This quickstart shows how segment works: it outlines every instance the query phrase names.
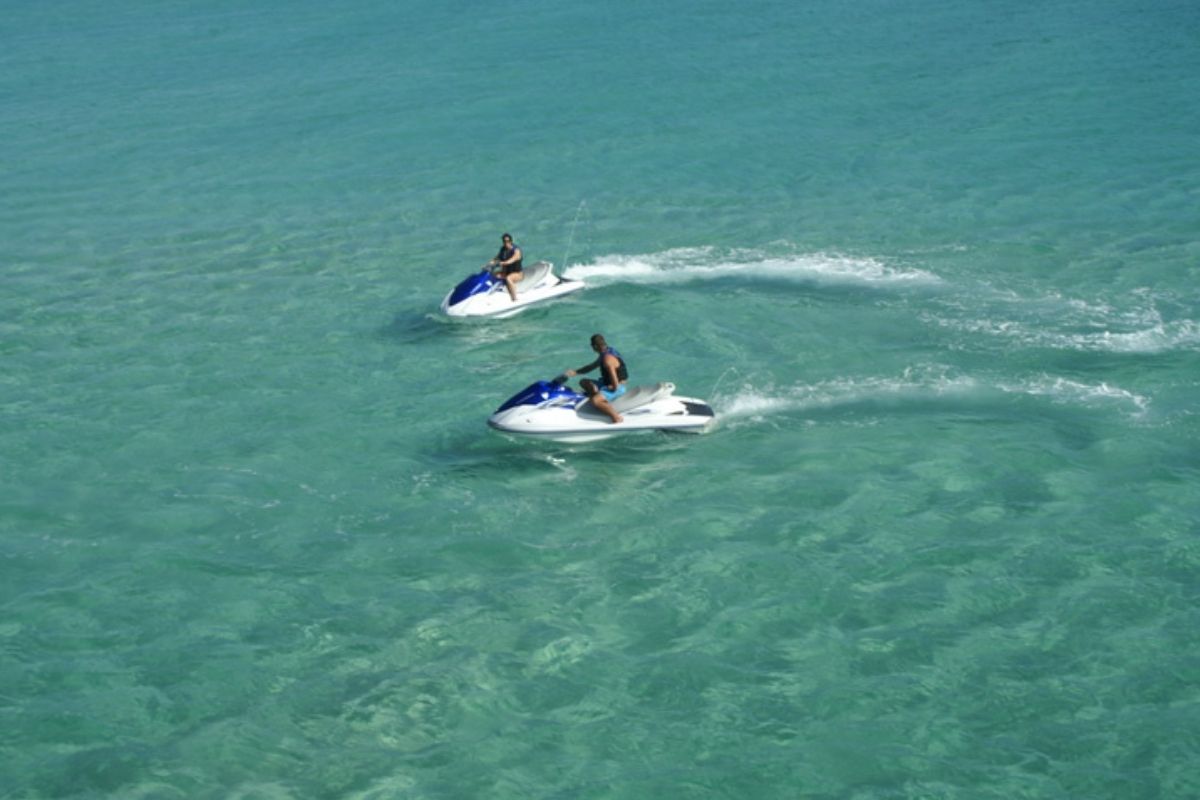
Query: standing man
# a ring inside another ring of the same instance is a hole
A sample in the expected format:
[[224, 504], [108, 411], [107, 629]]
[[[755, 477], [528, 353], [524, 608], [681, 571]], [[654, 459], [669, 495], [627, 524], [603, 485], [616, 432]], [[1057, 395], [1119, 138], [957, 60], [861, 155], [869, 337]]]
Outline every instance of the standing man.
[[507, 232], [502, 235], [502, 245], [496, 257], [491, 260], [486, 267], [497, 267], [493, 274], [505, 281], [506, 287], [512, 301], [516, 303], [517, 297], [515, 284], [523, 279], [522, 251], [519, 245], [515, 244], [511, 235]]
[[623, 418], [610, 403], [625, 393], [628, 376], [626, 364], [619, 352], [607, 345], [605, 338], [597, 332], [590, 339], [591, 348], [598, 354], [596, 360], [577, 370], [568, 370], [564, 373], [568, 378], [600, 367], [600, 385], [588, 378], [579, 383], [597, 409], [608, 415], [614, 424], [622, 422]]

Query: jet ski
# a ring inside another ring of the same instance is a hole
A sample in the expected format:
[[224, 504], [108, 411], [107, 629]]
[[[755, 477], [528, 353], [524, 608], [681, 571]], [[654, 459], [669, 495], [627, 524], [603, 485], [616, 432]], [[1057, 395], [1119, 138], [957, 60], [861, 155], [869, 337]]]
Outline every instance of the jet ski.
[[487, 268], [469, 276], [457, 285], [442, 301], [441, 310], [451, 317], [508, 318], [535, 304], [584, 288], [582, 281], [563, 278], [555, 275], [549, 262], [540, 261], [524, 269], [524, 278], [516, 284], [517, 298], [515, 302], [509, 296], [503, 279], [493, 276]]
[[550, 381], [539, 381], [527, 387], [502, 404], [488, 419], [489, 426], [499, 431], [564, 442], [587, 442], [624, 434], [659, 430], [689, 433], [703, 433], [712, 427], [717, 419], [706, 401], [674, 395], [675, 384], [667, 382], [632, 387], [610, 403], [624, 419], [614, 424], [607, 415], [595, 408], [589, 398], [565, 385], [565, 375]]

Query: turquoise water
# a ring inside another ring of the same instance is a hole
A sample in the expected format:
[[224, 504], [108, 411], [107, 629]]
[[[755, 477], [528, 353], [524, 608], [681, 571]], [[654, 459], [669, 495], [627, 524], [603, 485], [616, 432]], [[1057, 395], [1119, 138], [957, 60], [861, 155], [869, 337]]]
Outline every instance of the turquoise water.
[[[1180, 798], [1200, 795], [1200, 287], [1199, 11], [1190, 3], [579, 3], [352, 3], [23, 3], [0, 22], [0, 419], [0, 798]], [[521, 386], [586, 362], [597, 330], [625, 353], [635, 381], [667, 380], [714, 405], [721, 424], [705, 437], [653, 435], [577, 446], [512, 441], [486, 429], [486, 415]], [[502, 230], [589, 289], [506, 321], [453, 325], [436, 312], [448, 288], [494, 253]]]

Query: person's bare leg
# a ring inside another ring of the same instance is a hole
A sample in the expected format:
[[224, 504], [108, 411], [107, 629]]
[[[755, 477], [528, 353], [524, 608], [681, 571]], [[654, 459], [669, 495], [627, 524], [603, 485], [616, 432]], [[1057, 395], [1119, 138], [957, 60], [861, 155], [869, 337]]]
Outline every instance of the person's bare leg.
[[517, 295], [515, 284], [523, 278], [523, 273], [519, 272], [513, 272], [515, 273], [510, 273], [504, 277], [505, 282], [512, 301], [516, 303]]
[[623, 417], [619, 415], [604, 395], [597, 391], [591, 398], [594, 405], [601, 411], [609, 416], [614, 424], [619, 423], [623, 421]]

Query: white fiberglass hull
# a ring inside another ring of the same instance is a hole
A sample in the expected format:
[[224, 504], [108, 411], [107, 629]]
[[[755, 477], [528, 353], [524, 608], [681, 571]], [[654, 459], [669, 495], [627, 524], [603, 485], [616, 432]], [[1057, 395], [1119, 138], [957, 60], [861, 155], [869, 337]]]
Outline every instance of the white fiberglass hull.
[[523, 405], [497, 411], [488, 420], [489, 427], [506, 433], [565, 442], [582, 442], [598, 440], [626, 434], [662, 431], [699, 434], [708, 431], [715, 423], [715, 417], [711, 409], [703, 400], [676, 396], [670, 393], [673, 388], [670, 384], [660, 384], [669, 388], [654, 399], [631, 408], [623, 408], [619, 398], [614, 405], [624, 420], [616, 424], [587, 402], [575, 408], [562, 405], [539, 406]]
[[447, 295], [442, 302], [441, 311], [451, 317], [502, 318], [511, 317], [533, 305], [557, 298], [584, 288], [584, 282], [560, 277], [554, 274], [550, 264], [541, 261], [525, 270], [525, 278], [516, 284], [517, 298], [515, 302], [511, 299], [503, 282], [497, 283], [490, 291], [472, 296], [456, 304], [451, 303], [453, 293]]

